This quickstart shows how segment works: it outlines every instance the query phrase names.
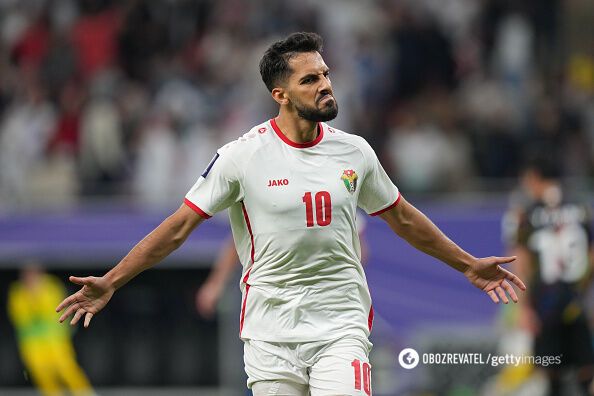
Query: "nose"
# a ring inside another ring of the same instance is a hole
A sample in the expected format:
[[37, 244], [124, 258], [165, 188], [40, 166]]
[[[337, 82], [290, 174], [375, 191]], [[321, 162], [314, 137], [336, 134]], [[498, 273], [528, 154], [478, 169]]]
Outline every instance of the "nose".
[[319, 88], [319, 92], [322, 94], [328, 94], [332, 92], [332, 87], [330, 79], [326, 76], [322, 76], [320, 81], [321, 81]]

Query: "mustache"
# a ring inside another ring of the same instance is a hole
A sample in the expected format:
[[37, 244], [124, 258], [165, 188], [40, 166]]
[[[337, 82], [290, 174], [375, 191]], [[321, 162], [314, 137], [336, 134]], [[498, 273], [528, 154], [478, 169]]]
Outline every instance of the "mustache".
[[320, 94], [320, 95], [316, 100], [316, 104], [318, 103], [327, 96], [330, 96], [333, 100], [334, 98], [333, 93], [331, 92], [324, 92]]

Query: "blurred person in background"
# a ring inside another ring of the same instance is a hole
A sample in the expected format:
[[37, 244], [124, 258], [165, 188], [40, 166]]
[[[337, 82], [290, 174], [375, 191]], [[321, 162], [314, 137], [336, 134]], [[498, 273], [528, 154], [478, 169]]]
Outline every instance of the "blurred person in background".
[[77, 362], [73, 345], [71, 339], [71, 330], [67, 326], [63, 326], [55, 321], [54, 308], [66, 295], [66, 289], [59, 279], [44, 272], [39, 263], [32, 261], [24, 264], [20, 273], [20, 279], [10, 286], [8, 294], [8, 314], [16, 332], [22, 361], [34, 384], [44, 396], [62, 396], [67, 388], [72, 395], [80, 396], [95, 395], [84, 372]]
[[110, 300], [114, 292], [140, 273], [161, 261], [182, 244], [196, 227], [216, 213], [228, 208], [236, 246], [243, 263], [242, 285], [243, 297], [239, 332], [244, 344], [244, 358], [249, 387], [258, 396], [267, 394], [314, 395], [371, 395], [369, 355], [371, 344], [368, 339], [373, 321], [371, 298], [361, 263], [361, 253], [355, 218], [357, 206], [387, 222], [394, 232], [418, 249], [437, 258], [463, 274], [469, 282], [486, 293], [495, 303], [519, 300], [509, 281], [524, 290], [523, 281], [499, 265], [514, 261], [513, 257], [476, 258], [452, 242], [425, 216], [402, 197], [383, 169], [374, 151], [363, 138], [334, 129], [325, 123], [337, 117], [338, 109], [329, 76], [329, 69], [321, 56], [322, 38], [314, 33], [295, 33], [269, 47], [260, 61], [261, 76], [279, 108], [278, 116], [253, 128], [249, 133], [221, 148], [186, 197], [181, 207], [131, 250], [129, 254], [102, 277], [69, 277], [72, 282], [83, 287], [57, 305], [61, 323], [72, 314], [71, 325], [84, 318], [84, 327]]
[[[253, 94], [257, 81], [250, 76], [260, 50], [270, 38], [300, 29], [324, 30], [333, 46], [326, 56], [335, 64], [333, 79], [340, 83], [343, 110], [334, 122], [337, 127], [358, 130], [380, 154], [390, 175], [396, 177], [403, 188], [422, 192], [467, 191], [487, 184], [505, 192], [511, 179], [516, 177], [521, 151], [535, 139], [561, 142], [556, 148], [563, 160], [563, 175], [578, 178], [586, 184], [593, 167], [594, 130], [592, 118], [593, 60], [589, 36], [594, 9], [589, 0], [535, 2], [531, 0], [506, 1], [486, 0], [478, 2], [470, 0], [395, 2], [277, 2], [272, 0], [215, 2], [208, 0], [154, 2], [99, 0], [64, 0], [24, 2], [0, 1], [0, 203], [39, 205], [47, 203], [48, 173], [70, 192], [56, 195], [57, 202], [65, 195], [102, 196], [131, 193], [144, 201], [145, 182], [154, 165], [177, 170], [191, 168], [195, 156], [185, 157], [188, 138], [218, 146], [241, 130], [255, 124], [263, 112], [272, 111], [264, 99]], [[150, 127], [155, 114], [167, 113], [174, 109], [168, 148], [154, 162], [147, 161], [158, 142]], [[436, 90], [452, 112], [451, 121], [435, 119], [427, 109]], [[22, 95], [28, 80], [39, 81], [40, 102]], [[148, 199], [150, 204], [167, 205], [172, 195], [162, 194]], [[405, 148], [422, 146], [434, 154], [412, 156]], [[56, 143], [73, 151], [56, 159]], [[177, 166], [164, 165], [170, 151], [175, 153]], [[399, 115], [420, 103], [415, 117]], [[557, 98], [549, 115], [550, 104], [538, 104], [547, 97]], [[177, 193], [184, 177], [170, 183]], [[98, 95], [96, 87], [110, 87], [109, 92]], [[546, 62], [546, 54], [558, 54], [553, 62]], [[208, 136], [207, 129], [216, 129], [217, 137]], [[19, 147], [34, 136], [39, 140]], [[18, 137], [16, 129], [27, 130]], [[36, 112], [28, 118], [30, 107]], [[127, 187], [132, 180], [136, 189]]]
[[31, 186], [29, 178], [35, 169], [43, 164], [45, 157], [45, 150], [52, 134], [56, 117], [56, 113], [54, 107], [48, 99], [44, 88], [37, 76], [24, 72], [20, 77], [18, 92], [14, 100], [8, 107], [0, 120], [0, 183], [0, 196], [2, 201], [25, 202], [31, 200]]
[[530, 297], [520, 303], [517, 315], [518, 325], [534, 337], [533, 354], [541, 358], [560, 357], [561, 364], [538, 365], [546, 374], [549, 384], [549, 395], [563, 395], [563, 375], [573, 369], [583, 395], [588, 395], [588, 388], [594, 373], [594, 355], [584, 300], [584, 295], [591, 283], [593, 257], [590, 207], [568, 194], [562, 189], [559, 179], [558, 165], [549, 151], [532, 154], [520, 175], [521, 187], [528, 198], [527, 202], [513, 205], [504, 220], [504, 230], [511, 252], [518, 257], [515, 263], [518, 274], [528, 281]]

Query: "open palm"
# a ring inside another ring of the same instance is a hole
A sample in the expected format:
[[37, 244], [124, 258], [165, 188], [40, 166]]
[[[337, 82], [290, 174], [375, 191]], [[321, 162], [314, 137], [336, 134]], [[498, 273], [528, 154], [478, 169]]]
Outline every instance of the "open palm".
[[509, 301], [506, 292], [514, 302], [518, 302], [518, 297], [509, 282], [510, 281], [522, 290], [526, 290], [526, 287], [520, 278], [514, 274], [499, 265], [504, 264], [514, 261], [517, 257], [487, 257], [478, 259], [473, 266], [467, 269], [464, 274], [471, 283], [478, 288], [486, 292], [495, 303], [499, 303], [500, 300], [507, 304]]
[[93, 316], [99, 312], [108, 302], [111, 298], [115, 290], [112, 288], [104, 278], [90, 277], [81, 278], [72, 276], [68, 279], [73, 283], [83, 286], [80, 290], [66, 298], [60, 303], [56, 309], [57, 313], [66, 309], [58, 321], [62, 322], [74, 312], [74, 316], [70, 322], [71, 325], [75, 325], [84, 315], [84, 327], [88, 327]]

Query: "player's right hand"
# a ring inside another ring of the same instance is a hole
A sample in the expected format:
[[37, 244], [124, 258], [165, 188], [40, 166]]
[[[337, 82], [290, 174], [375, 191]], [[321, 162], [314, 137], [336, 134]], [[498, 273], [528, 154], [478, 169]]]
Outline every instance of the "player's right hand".
[[80, 290], [66, 298], [57, 306], [56, 312], [60, 312], [65, 309], [58, 321], [62, 322], [74, 312], [74, 316], [70, 322], [70, 325], [75, 325], [84, 315], [84, 328], [88, 327], [93, 316], [96, 314], [106, 305], [113, 295], [115, 288], [103, 277], [84, 277], [82, 278], [70, 276], [69, 280], [74, 283], [83, 287]]

